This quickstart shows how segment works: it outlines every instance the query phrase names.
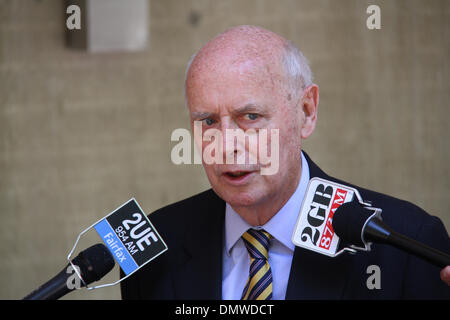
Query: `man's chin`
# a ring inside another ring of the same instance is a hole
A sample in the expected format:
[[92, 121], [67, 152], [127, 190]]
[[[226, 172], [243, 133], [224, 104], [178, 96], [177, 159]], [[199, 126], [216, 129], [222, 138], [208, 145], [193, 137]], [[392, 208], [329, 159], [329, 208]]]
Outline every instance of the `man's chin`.
[[233, 207], [249, 207], [256, 206], [260, 202], [263, 197], [259, 196], [254, 190], [249, 191], [225, 190], [217, 190], [213, 188], [218, 195], [226, 202]]

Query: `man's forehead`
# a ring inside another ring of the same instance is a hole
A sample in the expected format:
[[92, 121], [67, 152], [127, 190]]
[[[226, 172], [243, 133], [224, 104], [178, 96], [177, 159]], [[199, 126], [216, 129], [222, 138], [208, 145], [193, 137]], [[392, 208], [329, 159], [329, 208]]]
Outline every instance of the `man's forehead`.
[[287, 40], [272, 32], [259, 27], [249, 26], [240, 26], [229, 30], [215, 37], [201, 48], [192, 62], [190, 70], [191, 74], [201, 73], [205, 71], [213, 71], [221, 67], [227, 67], [238, 66], [244, 71], [259, 65], [272, 66], [278, 65], [281, 60], [282, 49], [286, 46]]
[[249, 84], [253, 81], [267, 80], [271, 77], [275, 77], [283, 72], [279, 68], [275, 63], [270, 63], [254, 57], [247, 57], [244, 59], [222, 59], [216, 63], [204, 64], [197, 68], [193, 69], [186, 81], [202, 81], [201, 85], [217, 83], [220, 86], [226, 82], [231, 81], [240, 86]]
[[282, 52], [287, 41], [270, 31], [256, 27], [248, 27], [244, 26], [235, 28], [216, 37], [202, 47], [193, 60], [187, 73], [185, 86], [187, 103], [195, 105], [204, 104], [217, 106], [223, 102], [229, 105], [241, 105], [248, 95], [252, 98], [261, 98], [269, 93], [273, 95], [284, 94], [285, 89], [286, 73], [282, 63]]
[[212, 69], [204, 70], [196, 75], [186, 83], [186, 97], [188, 105], [191, 110], [199, 110], [204, 109], [209, 111], [216, 108], [239, 109], [246, 107], [247, 111], [251, 109], [261, 109], [268, 104], [273, 104], [277, 98], [287, 94], [286, 92], [285, 79], [281, 72], [270, 70], [273, 67], [256, 63], [250, 59], [234, 66], [224, 66]]

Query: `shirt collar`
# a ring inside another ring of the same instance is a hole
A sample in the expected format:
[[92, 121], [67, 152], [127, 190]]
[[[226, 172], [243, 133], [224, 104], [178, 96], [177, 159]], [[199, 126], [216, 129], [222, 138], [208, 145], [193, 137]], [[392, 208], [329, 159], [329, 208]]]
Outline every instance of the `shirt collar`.
[[242, 235], [245, 232], [250, 228], [258, 229], [262, 228], [268, 232], [277, 240], [292, 251], [296, 248], [291, 239], [297, 218], [301, 208], [302, 203], [310, 177], [309, 167], [306, 159], [302, 152], [301, 157], [302, 165], [301, 176], [299, 183], [295, 191], [286, 203], [265, 225], [258, 227], [254, 227], [249, 224], [237, 213], [233, 209], [228, 203], [226, 203], [225, 222], [225, 238], [227, 253], [229, 255], [232, 248]]

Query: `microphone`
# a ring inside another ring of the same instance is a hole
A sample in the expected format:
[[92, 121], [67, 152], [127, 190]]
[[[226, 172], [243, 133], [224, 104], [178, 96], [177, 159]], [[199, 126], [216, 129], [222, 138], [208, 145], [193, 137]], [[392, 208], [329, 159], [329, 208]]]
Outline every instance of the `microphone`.
[[450, 255], [428, 246], [422, 243], [407, 237], [393, 230], [382, 221], [380, 217], [374, 216], [372, 211], [364, 207], [358, 203], [354, 201], [342, 204], [335, 212], [332, 223], [332, 226], [337, 235], [343, 240], [357, 246], [363, 246], [367, 242], [373, 242], [391, 245], [402, 250], [421, 258], [441, 268], [450, 265]]
[[[104, 245], [99, 243], [90, 247], [79, 253], [79, 255], [72, 260], [72, 264], [78, 267], [82, 278], [81, 287], [83, 287], [95, 281], [98, 281], [110, 271], [111, 271], [115, 264], [114, 258], [109, 251]], [[76, 288], [69, 288], [67, 284], [69, 277], [74, 275], [67, 273], [67, 268], [72, 265], [69, 263], [63, 270], [50, 280], [22, 299], [25, 300], [55, 300], [74, 290]]]

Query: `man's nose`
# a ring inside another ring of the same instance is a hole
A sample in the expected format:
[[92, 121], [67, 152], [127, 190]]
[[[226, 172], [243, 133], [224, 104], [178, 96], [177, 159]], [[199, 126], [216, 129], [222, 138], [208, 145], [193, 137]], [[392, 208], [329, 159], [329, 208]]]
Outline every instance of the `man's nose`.
[[241, 144], [246, 141], [240, 141], [243, 139], [236, 138], [240, 136], [239, 131], [243, 132], [239, 125], [230, 118], [226, 116], [221, 122], [221, 128], [223, 148], [224, 161], [228, 163], [232, 158], [235, 164], [238, 156], [242, 154], [245, 150], [245, 145]]

